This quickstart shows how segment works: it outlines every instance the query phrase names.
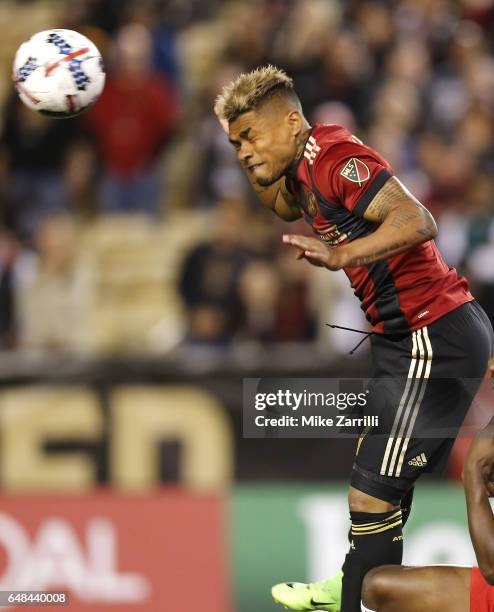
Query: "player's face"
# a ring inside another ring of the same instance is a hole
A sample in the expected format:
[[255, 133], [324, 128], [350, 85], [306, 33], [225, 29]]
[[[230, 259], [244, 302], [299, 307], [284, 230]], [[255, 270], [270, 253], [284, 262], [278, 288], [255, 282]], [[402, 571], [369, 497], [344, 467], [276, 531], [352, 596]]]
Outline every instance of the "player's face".
[[300, 132], [301, 126], [300, 116], [297, 112], [277, 113], [261, 109], [261, 111], [252, 111], [242, 114], [234, 121], [229, 124], [229, 139], [235, 148], [239, 161], [253, 180], [263, 186], [269, 186], [278, 180], [288, 169], [295, 159], [297, 152], [297, 137]]

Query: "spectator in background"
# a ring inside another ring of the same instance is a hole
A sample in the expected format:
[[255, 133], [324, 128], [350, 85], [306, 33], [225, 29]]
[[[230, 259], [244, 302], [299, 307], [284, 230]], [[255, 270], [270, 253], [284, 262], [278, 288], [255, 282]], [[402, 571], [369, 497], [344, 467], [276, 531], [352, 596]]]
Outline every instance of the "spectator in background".
[[177, 55], [176, 40], [176, 27], [173, 21], [173, 11], [162, 7], [161, 11], [154, 0], [141, 0], [128, 11], [130, 19], [130, 21], [141, 24], [147, 28], [151, 34], [153, 43], [153, 50], [152, 55], [153, 61], [153, 65], [157, 72], [163, 75], [174, 87], [178, 87], [180, 83], [180, 68]]
[[280, 301], [282, 290], [282, 285], [279, 272], [270, 260], [258, 259], [247, 265], [240, 278], [239, 287], [239, 293], [243, 308], [243, 324], [241, 330], [241, 335], [244, 339], [271, 342], [276, 340], [277, 307]]
[[[190, 134], [194, 155], [200, 161], [196, 179], [199, 197], [194, 199], [194, 206], [212, 207], [219, 200], [238, 197], [249, 197], [250, 191], [244, 172], [239, 167], [231, 147], [224, 137], [224, 134], [215, 117], [209, 115], [203, 118], [198, 128]], [[239, 70], [239, 66], [227, 65], [219, 72], [206, 89], [204, 96], [212, 104], [218, 91], [222, 86], [230, 81]], [[185, 180], [190, 181], [190, 169]], [[187, 164], [189, 169], [191, 164]]]
[[84, 350], [87, 334], [87, 308], [91, 295], [90, 275], [78, 259], [75, 227], [70, 217], [59, 215], [43, 219], [36, 236], [37, 254], [27, 258], [17, 272], [15, 292], [16, 297], [18, 324], [19, 348], [58, 354], [77, 353]]
[[187, 310], [189, 331], [188, 340], [193, 343], [202, 343], [224, 345], [230, 343], [239, 328], [243, 317], [239, 292], [239, 278], [252, 257], [247, 245], [249, 233], [245, 211], [245, 203], [240, 200], [226, 200], [219, 203], [216, 213], [216, 223], [211, 239], [197, 245], [186, 257], [180, 274], [179, 291]]
[[293, 265], [293, 254], [280, 251], [274, 261], [262, 259], [255, 260], [246, 267], [240, 278], [240, 294], [244, 319], [240, 337], [246, 339], [267, 342], [307, 342], [315, 339], [315, 318], [309, 298], [309, 283], [306, 275]]
[[65, 162], [64, 175], [64, 180], [65, 190], [69, 198], [72, 212], [84, 221], [95, 216], [99, 211], [99, 203], [97, 191], [95, 187], [95, 180], [97, 175], [95, 153], [93, 148], [90, 142], [85, 141], [79, 141], [67, 151]]
[[16, 307], [15, 296], [16, 264], [21, 248], [20, 244], [14, 234], [3, 228], [0, 232], [0, 349], [10, 349], [15, 347], [16, 333]]
[[108, 34], [114, 36], [121, 22], [122, 15], [130, 4], [132, 5], [133, 0], [71, 0], [63, 3], [63, 27], [79, 31], [86, 30], [87, 26], [95, 27]]
[[291, 6], [273, 39], [269, 52], [268, 59], [274, 63], [287, 69], [293, 77], [297, 89], [304, 92], [304, 106], [309, 114], [316, 105], [328, 99], [323, 75], [326, 58], [331, 52], [341, 20], [340, 3], [334, 0], [295, 0]]
[[148, 29], [142, 25], [133, 23], [121, 28], [116, 39], [112, 70], [101, 98], [87, 116], [87, 125], [94, 136], [103, 166], [102, 189], [102, 206], [106, 212], [142, 212], [157, 214], [160, 197], [160, 185], [157, 161], [161, 152], [177, 127], [178, 110], [176, 93], [166, 79], [152, 70], [152, 38]]
[[29, 242], [32, 238], [44, 216], [51, 214], [70, 211], [70, 202], [64, 179], [65, 165], [69, 149], [75, 146], [81, 137], [80, 123], [76, 118], [69, 121], [55, 121], [29, 109], [22, 104], [15, 94], [8, 101], [4, 111], [4, 125], [0, 140], [0, 155], [4, 171], [0, 174], [2, 182], [2, 198], [8, 202], [11, 209], [10, 220], [18, 236]]
[[234, 340], [242, 340], [266, 342], [301, 342], [313, 340], [315, 336], [315, 319], [309, 295], [309, 282], [307, 276], [301, 268], [293, 265], [293, 254], [283, 249], [278, 235], [262, 235], [255, 212], [247, 208], [244, 200], [226, 199], [218, 203], [215, 213], [216, 223], [213, 238], [193, 248], [185, 259], [179, 280], [180, 293], [187, 308], [189, 328], [188, 341], [228, 346]]

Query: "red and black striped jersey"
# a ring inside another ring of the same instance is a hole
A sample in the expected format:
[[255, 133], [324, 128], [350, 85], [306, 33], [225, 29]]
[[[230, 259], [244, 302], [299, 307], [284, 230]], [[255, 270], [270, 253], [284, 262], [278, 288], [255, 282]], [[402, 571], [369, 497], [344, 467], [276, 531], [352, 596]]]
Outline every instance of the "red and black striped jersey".
[[[311, 131], [301, 158], [289, 174], [288, 185], [297, 198], [304, 217], [316, 234], [333, 248], [373, 233], [379, 225], [364, 219], [365, 210], [375, 196], [393, 174], [393, 169], [377, 152], [365, 145], [344, 128], [336, 125], [316, 125]], [[465, 278], [458, 276], [456, 270], [445, 263], [434, 241], [430, 240], [386, 260], [360, 267], [344, 268], [346, 273], [374, 332], [392, 334], [406, 333], [425, 326], [466, 302], [473, 300]]]

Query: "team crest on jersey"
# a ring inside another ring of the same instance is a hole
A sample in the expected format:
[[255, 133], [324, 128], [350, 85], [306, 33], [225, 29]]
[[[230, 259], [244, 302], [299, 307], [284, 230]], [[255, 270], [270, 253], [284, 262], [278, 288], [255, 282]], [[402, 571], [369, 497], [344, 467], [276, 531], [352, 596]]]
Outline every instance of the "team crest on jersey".
[[315, 217], [316, 216], [318, 211], [316, 201], [316, 197], [314, 193], [310, 191], [309, 191], [305, 193], [305, 200], [308, 212], [311, 217]]
[[365, 182], [370, 178], [370, 171], [368, 167], [365, 163], [360, 160], [356, 158], [351, 158], [340, 172], [341, 176], [342, 176], [352, 182], [357, 183], [360, 185]]

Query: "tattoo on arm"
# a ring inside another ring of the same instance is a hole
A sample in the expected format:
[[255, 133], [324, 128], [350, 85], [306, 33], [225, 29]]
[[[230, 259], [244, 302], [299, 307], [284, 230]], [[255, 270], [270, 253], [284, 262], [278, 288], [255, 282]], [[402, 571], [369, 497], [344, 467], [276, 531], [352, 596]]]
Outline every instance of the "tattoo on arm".
[[404, 250], [410, 246], [410, 242], [403, 242], [395, 243], [385, 248], [376, 251], [368, 255], [354, 258], [349, 261], [347, 265], [350, 267], [355, 267], [367, 265], [374, 263], [379, 260], [385, 255], [390, 256], [396, 254], [401, 251]]
[[424, 236], [429, 237], [437, 232], [437, 230], [435, 222], [433, 218], [430, 214], [426, 214], [426, 224], [425, 228], [419, 229], [416, 231], [420, 234]]
[[285, 181], [282, 181], [280, 188], [281, 193], [283, 196], [285, 200], [289, 201], [293, 199], [293, 197], [292, 195], [288, 189]]
[[368, 206], [364, 214], [365, 219], [374, 223], [379, 223], [380, 227], [368, 236], [355, 240], [353, 244], [348, 246], [351, 259], [347, 265], [353, 267], [369, 265], [399, 254], [435, 236], [437, 232], [435, 222], [429, 211], [406, 190], [397, 179], [393, 177], [387, 181]]
[[403, 202], [409, 200], [409, 196], [403, 189], [399, 182], [391, 177], [379, 191], [368, 206], [365, 216], [379, 223], [383, 222], [389, 214]]
[[426, 237], [430, 237], [436, 234], [436, 228], [434, 220], [428, 210], [417, 201], [401, 184], [394, 176], [380, 189], [369, 205], [364, 216], [367, 219], [382, 224], [387, 218], [389, 226], [395, 229], [402, 230], [406, 228], [410, 222], [414, 222], [423, 225], [415, 230], [420, 235]]
[[418, 210], [402, 210], [398, 209], [394, 210], [390, 218], [389, 226], [400, 230], [407, 226], [410, 221], [420, 218], [422, 216]]
[[280, 190], [281, 194], [283, 197], [285, 201], [290, 207], [298, 209], [298, 208], [295, 196], [289, 191], [286, 185], [286, 182], [283, 180], [281, 183]]

